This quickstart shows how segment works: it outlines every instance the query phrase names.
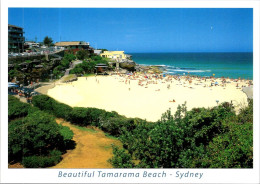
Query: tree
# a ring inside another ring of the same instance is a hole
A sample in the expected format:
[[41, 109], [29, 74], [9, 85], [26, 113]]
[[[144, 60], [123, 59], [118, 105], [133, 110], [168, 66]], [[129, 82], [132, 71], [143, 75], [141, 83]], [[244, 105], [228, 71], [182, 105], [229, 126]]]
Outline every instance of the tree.
[[138, 161], [135, 167], [142, 168], [212, 168], [232, 168], [236, 167], [243, 168], [252, 168], [253, 162], [253, 125], [252, 121], [253, 113], [252, 102], [250, 102], [249, 107], [241, 110], [239, 115], [237, 116], [231, 104], [227, 103], [223, 103], [216, 107], [210, 108], [197, 108], [187, 111], [185, 104], [178, 107], [177, 111], [173, 117], [169, 110], [162, 116], [161, 120], [156, 123], [149, 123], [139, 124], [133, 129], [129, 129], [121, 134], [120, 139], [123, 144], [123, 148], [127, 150], [125, 153], [130, 154], [130, 157], [114, 148], [114, 156], [110, 161], [114, 167], [128, 167], [128, 165], [133, 159]]
[[107, 49], [103, 49], [101, 48], [96, 50], [102, 50], [102, 54], [104, 51], [109, 51]]
[[51, 46], [53, 43], [53, 41], [51, 37], [46, 36], [44, 39], [44, 41], [43, 41], [45, 45]]
[[83, 60], [89, 57], [89, 52], [86, 50], [79, 50], [76, 55], [77, 59], [82, 60]]
[[76, 59], [76, 58], [77, 57], [72, 54], [66, 53], [64, 57], [64, 59], [66, 59], [70, 62]]

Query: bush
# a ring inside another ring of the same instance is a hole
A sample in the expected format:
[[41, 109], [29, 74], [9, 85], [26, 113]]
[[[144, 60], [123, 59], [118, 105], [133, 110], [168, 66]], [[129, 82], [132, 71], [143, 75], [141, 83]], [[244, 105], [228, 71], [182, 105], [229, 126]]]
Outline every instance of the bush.
[[203, 160], [205, 163], [209, 163], [209, 167], [216, 168], [253, 168], [253, 101], [249, 99], [249, 104], [246, 108], [242, 108], [237, 116], [225, 119], [224, 124], [226, 130], [227, 131], [214, 137], [207, 147], [207, 154]]
[[54, 150], [50, 152], [48, 156], [32, 156], [24, 157], [22, 163], [26, 168], [43, 168], [53, 166], [59, 163], [61, 160], [62, 159], [61, 156], [62, 153], [61, 152], [57, 150]]
[[8, 115], [9, 121], [13, 119], [21, 117], [25, 117], [28, 113], [28, 109], [29, 110], [31, 106], [28, 104], [20, 102], [20, 100], [10, 95], [8, 97]]
[[56, 117], [63, 118], [67, 120], [69, 120], [69, 115], [72, 110], [73, 109], [69, 106], [65, 104], [58, 102], [52, 98], [46, 95], [36, 95], [38, 96], [34, 96], [32, 100], [32, 104], [37, 107], [41, 110], [45, 111], [56, 116]]
[[74, 107], [72, 111], [71, 111], [69, 115], [71, 123], [76, 124], [83, 126], [91, 125], [96, 126], [102, 129], [106, 129], [104, 127], [107, 121], [110, 121], [110, 118], [119, 117], [119, 115], [115, 112], [108, 112], [104, 110], [95, 108], [88, 108], [78, 107]]
[[[156, 168], [206, 168], [210, 167], [219, 168], [233, 167], [245, 168], [252, 167], [253, 161], [253, 140], [252, 135], [253, 131], [252, 120], [253, 115], [252, 104], [247, 108], [241, 110], [240, 115], [236, 116], [233, 107], [228, 103], [223, 103], [216, 107], [210, 109], [200, 108], [195, 108], [188, 112], [185, 105], [180, 106], [173, 117], [169, 111], [162, 115], [161, 120], [156, 123], [144, 123], [146, 122], [135, 123], [132, 127], [128, 127], [129, 123], [123, 122], [123, 120], [115, 121], [105, 124], [106, 131], [110, 131], [116, 134], [121, 134], [120, 139], [128, 153], [115, 149], [115, 154], [111, 161], [115, 167], [124, 167], [124, 163], [127, 165], [132, 159], [139, 160], [138, 164], [133, 167]], [[120, 123], [125, 124], [122, 128]], [[118, 153], [122, 154], [121, 159]], [[246, 118], [243, 113], [247, 114]], [[127, 154], [131, 155], [130, 159]]]
[[122, 132], [122, 126], [123, 128], [125, 124], [126, 126], [128, 122], [127, 118], [123, 117], [113, 117], [109, 118], [103, 118], [105, 119], [101, 121], [100, 126], [103, 131], [107, 132], [112, 135], [115, 136], [119, 136]]
[[248, 99], [248, 106], [244, 108], [242, 108], [241, 107], [240, 112], [238, 116], [238, 122], [242, 124], [249, 122], [253, 122], [253, 100]]
[[64, 68], [69, 68], [70, 64], [70, 61], [64, 58], [61, 60], [61, 66]]
[[60, 128], [58, 124], [54, 120], [54, 118], [45, 113], [37, 111], [31, 114], [30, 114], [25, 118], [21, 120], [9, 123], [8, 138], [9, 152], [9, 156], [10, 160], [20, 160], [24, 156], [29, 156], [41, 153], [43, 155], [54, 149], [59, 147], [63, 142], [63, 136], [59, 132]]
[[83, 60], [89, 57], [89, 51], [87, 50], [79, 50], [76, 54], [77, 59], [82, 60]]
[[53, 113], [52, 100], [49, 96], [45, 95], [36, 95], [38, 96], [33, 96], [32, 100], [32, 104], [37, 107], [41, 110], [45, 111], [49, 113]]
[[109, 159], [108, 162], [111, 163], [114, 168], [134, 168], [135, 164], [133, 162], [130, 154], [125, 151], [127, 150], [123, 149], [120, 149], [117, 147], [113, 145], [112, 144], [113, 151], [113, 155], [114, 155], [113, 159]]
[[65, 54], [64, 59], [69, 60], [67, 61], [71, 62], [76, 59], [76, 56], [72, 54]]
[[73, 108], [65, 104], [61, 103], [58, 102], [52, 99], [52, 105], [53, 113], [56, 117], [60, 118], [64, 118], [65, 120], [69, 120], [69, 115]]
[[71, 140], [72, 139], [74, 134], [73, 133], [70, 129], [70, 128], [66, 126], [58, 125], [60, 126], [60, 130], [59, 131], [62, 136], [63, 136], [64, 140]]
[[90, 125], [90, 120], [87, 113], [89, 111], [85, 108], [79, 107], [74, 107], [72, 111], [71, 110], [69, 117], [70, 115], [70, 119], [71, 123], [81, 125], [81, 126], [85, 126]]
[[[64, 104], [59, 103], [45, 95], [34, 96], [34, 106], [21, 102], [17, 99], [15, 97], [9, 96], [8, 101], [9, 105], [8, 112], [9, 118], [12, 119], [18, 117], [23, 117], [16, 120], [9, 121], [8, 126], [8, 162], [14, 161], [18, 162], [22, 161], [25, 167], [31, 167], [35, 168], [40, 167], [47, 167], [52, 166], [58, 163], [61, 159], [61, 153], [67, 150], [75, 147], [75, 143], [72, 139], [73, 137], [73, 133], [68, 127], [64, 127], [56, 123], [54, 117], [49, 115], [50, 114], [55, 114], [58, 116], [63, 116], [67, 115], [72, 108]], [[45, 110], [48, 114], [43, 112], [39, 109]]]

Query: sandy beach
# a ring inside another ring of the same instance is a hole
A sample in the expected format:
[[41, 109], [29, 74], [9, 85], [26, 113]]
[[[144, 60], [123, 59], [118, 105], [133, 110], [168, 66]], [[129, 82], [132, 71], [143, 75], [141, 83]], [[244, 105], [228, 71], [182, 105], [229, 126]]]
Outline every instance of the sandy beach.
[[177, 108], [177, 106], [186, 102], [188, 110], [189, 110], [195, 107], [211, 107], [215, 106], [219, 103], [232, 101], [237, 111], [242, 106], [247, 105], [247, 95], [242, 91], [242, 87], [252, 86], [251, 81], [234, 79], [215, 78], [209, 79], [185, 76], [170, 76], [162, 77], [152, 74], [146, 75], [142, 74], [136, 75], [122, 75], [83, 77], [79, 77], [78, 81], [67, 83], [59, 83], [53, 88], [48, 90], [48, 95], [61, 102], [69, 105], [73, 107], [93, 107], [107, 110], [108, 111], [115, 111], [127, 117], [137, 117], [145, 119], [149, 121], [157, 121], [166, 110], [171, 109], [173, 115]]

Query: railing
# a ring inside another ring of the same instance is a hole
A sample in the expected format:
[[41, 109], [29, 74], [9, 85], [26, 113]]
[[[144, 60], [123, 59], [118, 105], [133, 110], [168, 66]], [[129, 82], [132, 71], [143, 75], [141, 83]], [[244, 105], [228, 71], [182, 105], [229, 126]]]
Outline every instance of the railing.
[[23, 38], [23, 39], [25, 38], [21, 35], [12, 34], [11, 36], [9, 33], [8, 37], [11, 38]]
[[8, 32], [12, 32], [21, 33], [26, 33], [22, 30], [10, 29], [9, 28]]
[[37, 56], [50, 55], [54, 55], [64, 50], [65, 49], [56, 49], [58, 50], [50, 51], [49, 50], [36, 52], [29, 53], [23, 54], [25, 53], [17, 53], [17, 55], [9, 55], [9, 58], [11, 58], [24, 57]]
[[7, 41], [10, 43], [24, 43], [24, 40], [23, 39], [19, 40], [15, 40], [11, 39]]

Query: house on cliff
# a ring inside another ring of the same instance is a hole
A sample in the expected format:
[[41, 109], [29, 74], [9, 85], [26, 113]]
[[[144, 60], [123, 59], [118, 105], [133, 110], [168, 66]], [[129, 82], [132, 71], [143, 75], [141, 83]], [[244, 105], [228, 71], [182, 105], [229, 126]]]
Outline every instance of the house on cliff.
[[92, 48], [88, 42], [80, 41], [63, 41], [61, 42], [57, 42], [56, 41], [55, 46], [64, 47], [65, 50], [69, 50], [73, 51], [74, 55], [77, 51], [84, 49], [84, 50], [88, 50], [90, 53], [94, 53], [94, 49]]
[[101, 57], [108, 58], [114, 60], [120, 61], [124, 60], [132, 58], [131, 57], [131, 55], [128, 55], [123, 52], [125, 51], [104, 51], [104, 53], [100, 54]]

